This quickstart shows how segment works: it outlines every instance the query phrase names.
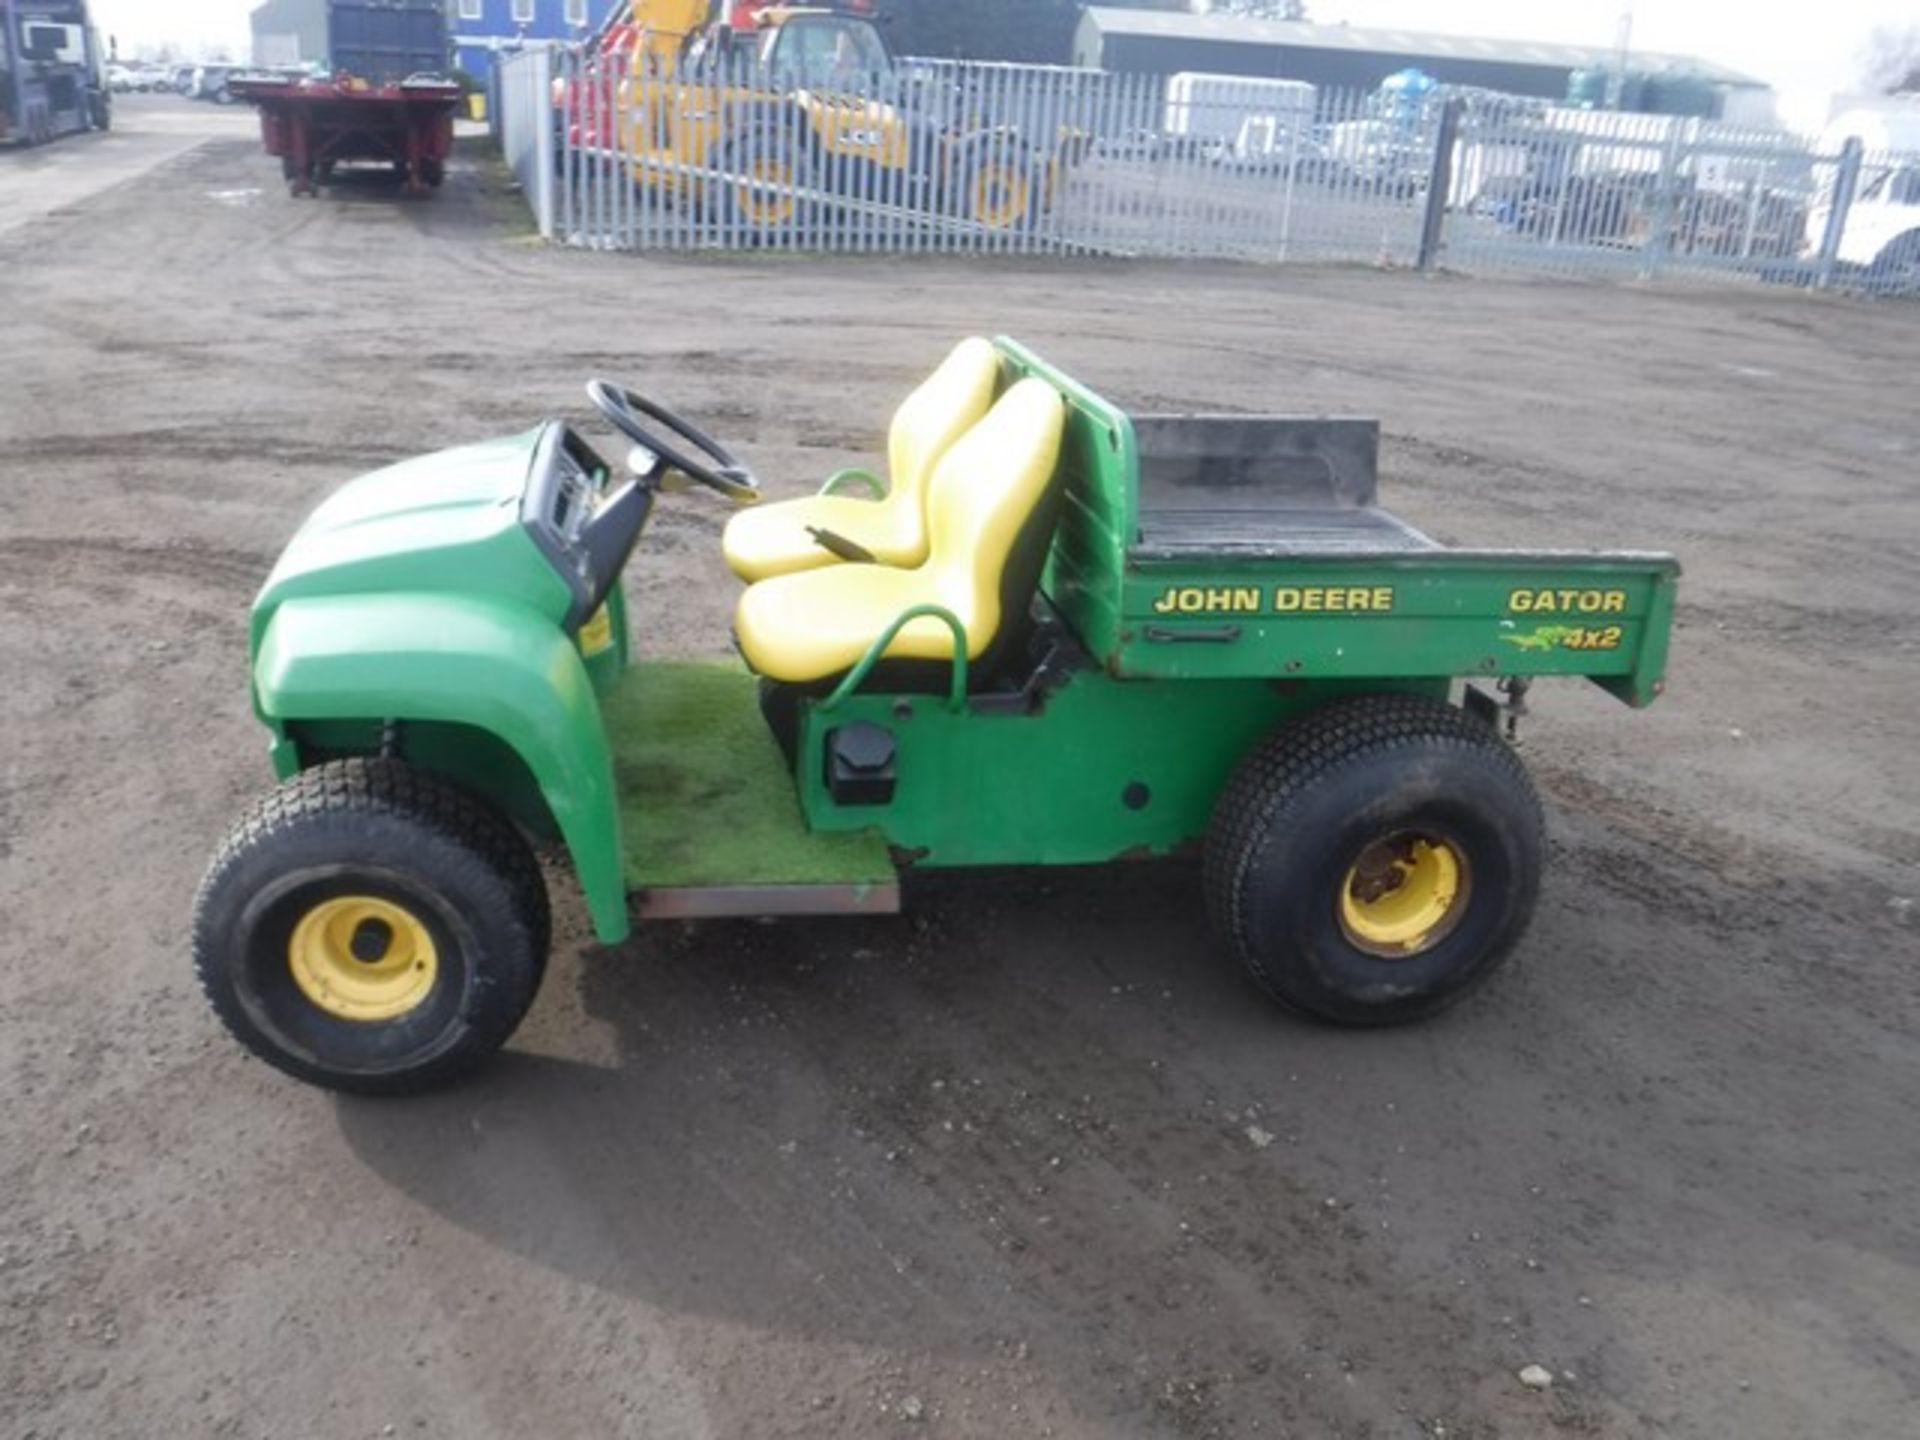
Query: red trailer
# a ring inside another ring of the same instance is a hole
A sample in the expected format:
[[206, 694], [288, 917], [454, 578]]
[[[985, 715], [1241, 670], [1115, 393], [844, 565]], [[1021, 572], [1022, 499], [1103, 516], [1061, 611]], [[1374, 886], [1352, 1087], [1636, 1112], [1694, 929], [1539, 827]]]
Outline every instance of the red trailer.
[[434, 75], [377, 85], [345, 74], [325, 79], [256, 75], [234, 77], [228, 89], [258, 108], [266, 151], [281, 158], [283, 173], [294, 195], [314, 194], [318, 183], [328, 180], [338, 163], [360, 161], [385, 162], [402, 176], [409, 194], [419, 194], [442, 183], [452, 146], [454, 114], [463, 97], [459, 85]]

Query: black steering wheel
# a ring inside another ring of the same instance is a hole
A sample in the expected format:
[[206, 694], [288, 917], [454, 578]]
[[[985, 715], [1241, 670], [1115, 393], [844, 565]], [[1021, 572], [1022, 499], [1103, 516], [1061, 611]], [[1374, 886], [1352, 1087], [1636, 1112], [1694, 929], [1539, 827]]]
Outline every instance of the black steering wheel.
[[[593, 379], [586, 387], [589, 398], [613, 426], [667, 467], [674, 468], [739, 504], [754, 504], [760, 497], [758, 479], [720, 444], [686, 419], [629, 389], [602, 379]], [[695, 449], [698, 459], [685, 453], [676, 442], [665, 441], [641, 423], [641, 415], [653, 420]]]

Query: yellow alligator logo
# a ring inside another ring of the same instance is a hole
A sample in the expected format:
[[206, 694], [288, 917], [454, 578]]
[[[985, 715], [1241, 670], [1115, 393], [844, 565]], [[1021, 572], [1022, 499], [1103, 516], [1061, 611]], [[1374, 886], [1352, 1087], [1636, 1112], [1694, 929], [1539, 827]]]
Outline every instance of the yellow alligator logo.
[[1538, 627], [1528, 634], [1501, 634], [1498, 638], [1525, 650], [1549, 650], [1561, 645], [1579, 633], [1576, 627], [1550, 625]]

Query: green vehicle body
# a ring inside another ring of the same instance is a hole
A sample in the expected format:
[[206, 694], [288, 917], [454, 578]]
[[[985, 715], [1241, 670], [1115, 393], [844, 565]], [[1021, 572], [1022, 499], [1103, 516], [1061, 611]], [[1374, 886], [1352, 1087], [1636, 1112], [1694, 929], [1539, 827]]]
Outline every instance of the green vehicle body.
[[616, 677], [627, 653], [624, 604], [617, 587], [608, 600], [612, 642], [591, 661], [564, 627], [571, 592], [522, 525], [518, 505], [542, 432], [420, 457], [361, 477], [322, 503], [285, 550], [252, 609], [252, 705], [273, 733], [272, 761], [278, 779], [335, 756], [377, 753], [388, 721], [405, 720], [410, 758], [484, 796], [537, 837], [562, 840], [572, 858], [598, 934], [612, 940], [628, 930], [611, 759], [595, 693]]
[[[835, 690], [800, 703], [792, 793], [810, 833], [878, 832], [898, 864], [922, 867], [1079, 864], [1174, 852], [1200, 840], [1227, 776], [1284, 719], [1355, 692], [1404, 691], [1446, 699], [1456, 681], [1579, 674], [1639, 707], [1662, 691], [1678, 564], [1665, 555], [1420, 549], [1356, 553], [1173, 552], [1141, 544], [1140, 455], [1132, 419], [1108, 402], [1006, 339], [998, 342], [1006, 376], [1039, 375], [1068, 399], [1061, 512], [1040, 591], [1064, 625], [1073, 662], [1037, 676], [1023, 697], [969, 694], [959, 673], [949, 693], [889, 693], [864, 684], [881, 644]], [[330, 758], [379, 753], [403, 729], [406, 759], [483, 797], [536, 837], [565, 845], [599, 940], [616, 943], [630, 932], [630, 891], [646, 888], [623, 839], [621, 779], [606, 713], [651, 667], [629, 667], [629, 615], [617, 584], [595, 617], [573, 615], [574, 593], [521, 520], [520, 502], [549, 426], [522, 435], [417, 459], [358, 478], [321, 505], [287, 548], [253, 607], [251, 635], [253, 708], [272, 733], [272, 763], [281, 779]], [[893, 735], [898, 780], [882, 803], [837, 803], [819, 758], [833, 729], [865, 721]]]

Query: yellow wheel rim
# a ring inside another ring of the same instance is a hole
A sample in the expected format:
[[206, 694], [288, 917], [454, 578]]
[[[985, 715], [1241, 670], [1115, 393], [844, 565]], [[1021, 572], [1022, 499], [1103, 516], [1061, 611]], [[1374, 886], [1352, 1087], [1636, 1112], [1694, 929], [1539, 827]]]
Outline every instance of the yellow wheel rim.
[[973, 178], [971, 198], [971, 212], [976, 221], [990, 227], [1000, 228], [1016, 223], [1025, 213], [1027, 206], [1025, 178], [1019, 167], [1009, 163], [984, 166]]
[[[756, 187], [743, 185], [741, 191], [741, 209], [744, 216], [754, 225], [780, 224], [790, 219], [795, 212], [796, 202], [791, 194], [783, 193], [769, 194]], [[791, 188], [793, 182], [790, 168], [784, 161], [771, 157], [761, 157], [748, 166], [747, 175], [750, 180], [770, 185]]]
[[433, 988], [439, 962], [433, 940], [420, 920], [403, 906], [373, 896], [349, 895], [322, 901], [307, 911], [296, 924], [289, 941], [289, 965], [295, 983], [308, 1000], [327, 1013], [343, 1019], [369, 1022], [396, 1018], [417, 1006]]
[[1407, 958], [1427, 951], [1451, 934], [1466, 913], [1471, 874], [1465, 855], [1445, 840], [1413, 832], [1401, 832], [1368, 845], [1347, 871], [1339, 896], [1338, 919], [1348, 941], [1361, 951], [1386, 958]]

